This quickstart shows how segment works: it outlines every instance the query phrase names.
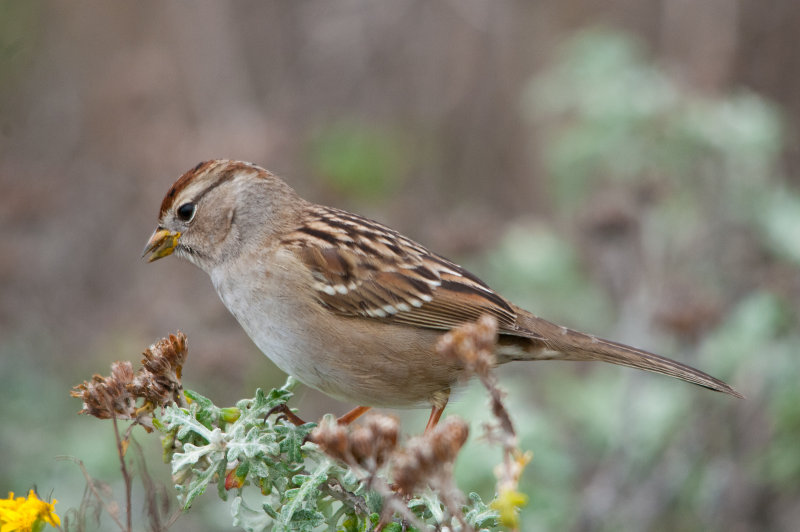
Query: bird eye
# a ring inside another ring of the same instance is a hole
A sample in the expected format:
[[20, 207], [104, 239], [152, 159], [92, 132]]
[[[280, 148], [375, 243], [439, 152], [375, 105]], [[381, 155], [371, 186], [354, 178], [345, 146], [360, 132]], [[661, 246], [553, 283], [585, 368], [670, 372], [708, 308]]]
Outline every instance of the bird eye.
[[183, 204], [178, 208], [176, 212], [179, 219], [185, 222], [190, 222], [193, 218], [195, 214], [196, 210], [196, 205], [190, 202]]

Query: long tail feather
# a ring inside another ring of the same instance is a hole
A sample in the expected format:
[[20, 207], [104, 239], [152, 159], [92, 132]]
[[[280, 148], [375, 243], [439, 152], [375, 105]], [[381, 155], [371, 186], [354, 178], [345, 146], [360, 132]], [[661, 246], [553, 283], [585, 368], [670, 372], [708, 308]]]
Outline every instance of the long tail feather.
[[540, 358], [583, 361], [600, 361], [662, 374], [676, 378], [716, 391], [740, 398], [744, 397], [732, 387], [723, 381], [692, 367], [652, 353], [626, 345], [597, 337], [557, 325], [532, 315], [520, 316], [519, 324], [533, 333], [532, 340], [540, 348], [532, 353], [532, 358]]

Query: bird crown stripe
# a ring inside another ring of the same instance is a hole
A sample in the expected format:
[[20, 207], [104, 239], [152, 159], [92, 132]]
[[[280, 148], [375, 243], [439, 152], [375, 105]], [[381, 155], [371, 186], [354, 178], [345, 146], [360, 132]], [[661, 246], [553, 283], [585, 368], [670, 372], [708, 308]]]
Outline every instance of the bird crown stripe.
[[174, 204], [176, 198], [195, 181], [202, 177], [211, 175], [211, 170], [218, 167], [224, 167], [225, 170], [214, 176], [215, 180], [211, 182], [198, 194], [189, 200], [196, 203], [209, 192], [224, 183], [233, 179], [240, 170], [245, 169], [254, 170], [259, 168], [249, 163], [221, 160], [210, 160], [198, 163], [195, 167], [182, 175], [170, 188], [162, 201], [160, 209], [159, 217], [162, 217]]

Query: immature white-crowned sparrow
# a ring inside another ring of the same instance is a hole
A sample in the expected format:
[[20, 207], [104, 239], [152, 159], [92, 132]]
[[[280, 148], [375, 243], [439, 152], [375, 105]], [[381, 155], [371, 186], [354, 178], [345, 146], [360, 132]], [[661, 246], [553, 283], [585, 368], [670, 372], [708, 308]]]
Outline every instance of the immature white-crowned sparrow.
[[515, 360], [596, 360], [661, 373], [741, 398], [730, 385], [691, 367], [639, 349], [568, 329], [540, 318], [506, 300], [468, 271], [379, 223], [338, 209], [314, 204], [299, 197], [284, 181], [254, 164], [228, 160], [202, 162], [179, 178], [168, 191], [161, 204], [158, 226], [144, 250], [150, 262], [174, 253], [208, 272], [221, 299], [255, 343], [280, 369], [326, 394], [363, 406], [345, 417], [351, 421], [370, 406], [398, 407], [431, 404], [431, 425], [437, 421], [464, 367], [436, 354], [433, 346], [445, 330], [488, 314], [497, 318], [499, 335], [497, 358], [499, 363]]

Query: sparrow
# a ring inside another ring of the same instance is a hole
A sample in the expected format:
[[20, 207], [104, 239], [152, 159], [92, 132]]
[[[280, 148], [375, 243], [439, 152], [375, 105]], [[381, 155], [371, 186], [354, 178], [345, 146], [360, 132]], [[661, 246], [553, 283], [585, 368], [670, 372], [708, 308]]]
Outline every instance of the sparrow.
[[258, 348], [286, 373], [332, 397], [360, 405], [341, 419], [349, 423], [371, 407], [398, 407], [431, 406], [428, 428], [437, 424], [453, 389], [462, 379], [465, 368], [458, 362], [438, 355], [434, 346], [443, 333], [488, 314], [498, 322], [496, 362], [547, 360], [599, 361], [656, 372], [741, 398], [730, 385], [695, 368], [637, 348], [581, 332], [542, 319], [506, 299], [469, 271], [383, 224], [340, 209], [311, 203], [300, 197], [286, 182], [255, 164], [230, 160], [209, 160], [187, 171], [171, 186], [161, 202], [157, 227], [146, 245], [144, 255], [150, 262], [173, 254], [196, 265], [209, 275], [218, 295]]

